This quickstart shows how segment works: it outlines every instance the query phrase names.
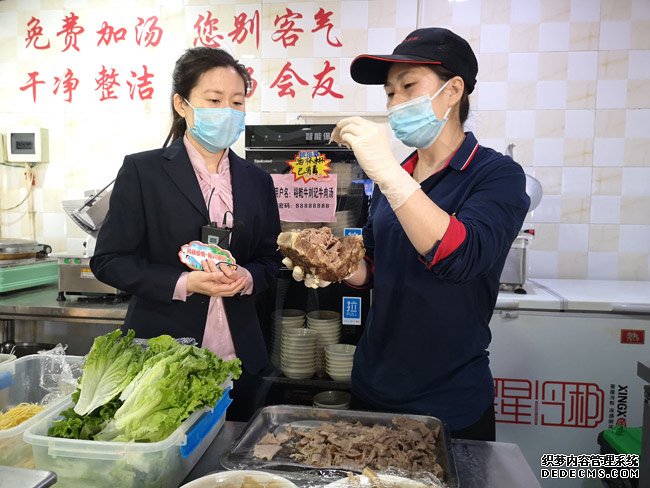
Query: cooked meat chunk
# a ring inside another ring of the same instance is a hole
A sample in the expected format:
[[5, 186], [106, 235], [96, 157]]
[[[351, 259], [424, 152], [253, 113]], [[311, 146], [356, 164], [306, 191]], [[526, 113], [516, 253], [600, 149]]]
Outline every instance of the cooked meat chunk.
[[275, 455], [282, 449], [282, 444], [259, 444], [255, 445], [253, 455], [258, 458], [264, 459], [268, 461], [272, 460]]
[[[352, 469], [360, 469], [367, 467], [378, 469], [396, 468], [412, 474], [426, 471], [442, 479], [445, 475], [436, 457], [436, 443], [439, 429], [431, 430], [427, 425], [414, 419], [395, 417], [391, 426], [378, 425], [366, 426], [358, 422], [351, 423], [342, 421], [331, 423], [325, 422], [314, 428], [293, 428], [290, 437], [284, 436], [282, 431], [277, 435], [267, 433], [255, 448], [254, 455], [258, 458], [258, 447], [276, 446], [280, 435], [287, 439], [282, 441], [282, 457], [297, 463], [315, 467], [336, 467]], [[275, 439], [267, 439], [269, 435]]]
[[280, 233], [277, 239], [277, 243], [282, 254], [291, 259], [294, 265], [302, 267], [305, 271], [314, 275], [323, 280], [333, 282], [342, 280], [347, 276], [354, 272], [365, 253], [362, 237], [357, 235], [340, 238], [333, 235], [330, 228], [326, 227], [317, 228], [309, 228], [298, 231], [296, 230]]

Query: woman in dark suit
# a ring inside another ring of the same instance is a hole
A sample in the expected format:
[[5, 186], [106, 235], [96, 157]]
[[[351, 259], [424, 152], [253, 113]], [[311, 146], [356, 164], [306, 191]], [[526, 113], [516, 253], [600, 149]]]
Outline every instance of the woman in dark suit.
[[[173, 75], [172, 100], [173, 124], [163, 148], [127, 155], [116, 179], [110, 200], [110, 209], [99, 234], [90, 268], [99, 280], [132, 295], [123, 329], [135, 329], [137, 337], [147, 338], [163, 334], [179, 337], [189, 336], [225, 359], [236, 357], [242, 360], [243, 374], [233, 390], [233, 402], [227, 416], [233, 420], [246, 420], [259, 404], [260, 373], [269, 361], [255, 306], [255, 296], [266, 290], [276, 277], [280, 263], [276, 242], [280, 224], [274, 187], [270, 176], [229, 149], [244, 129], [245, 98], [251, 80], [244, 67], [225, 51], [201, 47], [187, 50], [177, 61]], [[202, 271], [190, 270], [178, 259], [181, 246], [202, 238], [202, 228], [212, 222], [233, 229], [229, 237], [229, 248], [237, 264], [236, 269], [204, 262]]]

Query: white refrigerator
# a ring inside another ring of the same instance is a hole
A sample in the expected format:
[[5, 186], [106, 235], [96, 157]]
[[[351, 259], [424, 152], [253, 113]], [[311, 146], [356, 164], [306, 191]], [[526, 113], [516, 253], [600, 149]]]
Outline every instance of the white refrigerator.
[[495, 405], [497, 425], [497, 441], [517, 443], [543, 487], [590, 487], [603, 486], [598, 480], [541, 478], [541, 455], [546, 454], [590, 454], [599, 452], [598, 433], [617, 424], [633, 427], [641, 426], [643, 406], [643, 381], [637, 377], [637, 361], [650, 361], [650, 282], [535, 279], [526, 284], [527, 295], [519, 295], [512, 292], [501, 292], [490, 325], [493, 337], [490, 349], [490, 363], [495, 382]]

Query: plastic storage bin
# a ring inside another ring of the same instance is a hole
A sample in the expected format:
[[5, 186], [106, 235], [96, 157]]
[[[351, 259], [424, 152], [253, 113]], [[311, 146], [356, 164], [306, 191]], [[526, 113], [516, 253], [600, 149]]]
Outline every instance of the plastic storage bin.
[[16, 356], [12, 354], [8, 354], [0, 353], [0, 364], [15, 360], [17, 358]]
[[[612, 428], [599, 433], [597, 440], [600, 447], [600, 454], [634, 454], [640, 457], [641, 453], [642, 435], [642, 427], [636, 427], [631, 428], [620, 426], [616, 426]], [[602, 480], [605, 486], [609, 488], [637, 488], [639, 485], [639, 480], [635, 478], [609, 478]]]
[[73, 405], [71, 400], [34, 425], [25, 432], [24, 438], [33, 448], [36, 469], [57, 472], [57, 487], [94, 488], [111, 487], [132, 488], [177, 488], [217, 435], [225, 421], [226, 410], [232, 401], [230, 397], [231, 382], [227, 383], [223, 396], [212, 409], [205, 409], [195, 412], [164, 440], [150, 443], [89, 441], [48, 437], [46, 433], [61, 411]]
[[[40, 403], [46, 395], [62, 386], [57, 384], [55, 380], [62, 370], [60, 360], [64, 359], [66, 363], [70, 365], [74, 378], [80, 378], [83, 356], [59, 356], [55, 357], [39, 354], [26, 356], [10, 361], [0, 363], [0, 410], [5, 411], [21, 402]], [[73, 385], [64, 385], [69, 393], [49, 403], [41, 413], [10, 429], [0, 430], [0, 465], [20, 467], [34, 467], [32, 447], [24, 442], [23, 435], [28, 428], [59, 409], [60, 405], [70, 399], [70, 394], [74, 389]]]

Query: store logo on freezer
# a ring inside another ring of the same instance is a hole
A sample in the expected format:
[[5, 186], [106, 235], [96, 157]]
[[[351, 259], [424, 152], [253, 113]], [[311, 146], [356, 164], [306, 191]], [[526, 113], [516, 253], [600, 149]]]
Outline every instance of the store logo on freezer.
[[605, 399], [605, 391], [598, 385], [594, 383], [545, 380], [533, 380], [517, 378], [494, 378], [496, 423], [503, 423], [580, 428], [596, 428], [604, 421]]
[[623, 426], [627, 426], [628, 400], [628, 385], [620, 385], [610, 384], [610, 399], [609, 404], [610, 404], [608, 424], [611, 429], [614, 425]]
[[641, 329], [621, 329], [620, 334], [620, 340], [621, 344], [641, 344], [641, 345], [645, 343], [645, 330]]

